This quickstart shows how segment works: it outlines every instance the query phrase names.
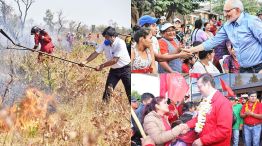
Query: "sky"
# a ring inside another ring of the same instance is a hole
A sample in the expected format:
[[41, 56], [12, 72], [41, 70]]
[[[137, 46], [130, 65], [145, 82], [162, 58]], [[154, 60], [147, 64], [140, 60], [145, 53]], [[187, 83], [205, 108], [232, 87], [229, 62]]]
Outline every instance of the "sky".
[[[58, 11], [62, 10], [64, 15], [67, 20], [72, 20], [83, 23], [89, 26], [93, 25], [108, 25], [110, 18], [119, 25], [130, 29], [131, 23], [131, 0], [35, 0], [35, 3], [33, 3], [29, 11], [28, 18], [27, 20], [31, 18], [37, 23], [44, 24], [43, 18], [47, 9], [50, 9], [53, 13], [57, 13]], [[18, 13], [17, 5], [14, 2], [6, 1], [13, 6]]]
[[140, 95], [146, 92], [152, 93], [155, 96], [159, 96], [160, 88], [160, 80], [158, 76], [154, 76], [143, 74], [131, 74], [131, 79], [132, 77], [131, 84], [131, 91], [137, 91]]

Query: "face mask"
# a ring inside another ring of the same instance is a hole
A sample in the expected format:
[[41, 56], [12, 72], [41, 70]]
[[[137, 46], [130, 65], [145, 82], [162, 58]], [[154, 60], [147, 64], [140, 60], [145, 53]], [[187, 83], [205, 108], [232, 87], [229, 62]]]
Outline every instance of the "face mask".
[[107, 47], [108, 46], [111, 44], [111, 41], [106, 39], [105, 39], [104, 43]]

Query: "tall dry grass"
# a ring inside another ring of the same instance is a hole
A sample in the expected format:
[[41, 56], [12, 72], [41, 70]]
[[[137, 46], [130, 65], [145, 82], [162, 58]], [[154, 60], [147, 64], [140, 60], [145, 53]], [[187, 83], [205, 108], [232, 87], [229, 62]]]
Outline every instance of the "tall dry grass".
[[[22, 82], [27, 85], [28, 90], [24, 91], [24, 96], [19, 98], [11, 107], [1, 109], [0, 114], [0, 144], [5, 145], [61, 145], [69, 146], [80, 145], [89, 146], [98, 145], [113, 146], [122, 145], [120, 146], [130, 145], [130, 107], [121, 82], [118, 85], [112, 95], [110, 102], [107, 104], [102, 102], [102, 98], [106, 77], [108, 73], [108, 68], [101, 72], [97, 72], [93, 70], [57, 60], [49, 61], [39, 64], [36, 62], [37, 54], [29, 53], [23, 57], [18, 55], [14, 61], [14, 67], [16, 71], [16, 82]], [[79, 42], [70, 53], [66, 52], [59, 48], [56, 50], [55, 55], [60, 56], [78, 62], [82, 61], [95, 49], [89, 47], [81, 46]], [[88, 65], [93, 66], [98, 65], [105, 60], [103, 56], [101, 56]]]

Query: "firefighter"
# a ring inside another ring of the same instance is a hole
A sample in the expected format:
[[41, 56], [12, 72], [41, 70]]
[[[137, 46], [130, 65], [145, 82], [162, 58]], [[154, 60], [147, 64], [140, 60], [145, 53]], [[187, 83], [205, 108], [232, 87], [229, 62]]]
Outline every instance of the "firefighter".
[[[34, 35], [35, 44], [33, 50], [36, 50], [38, 47], [40, 43], [41, 45], [40, 51], [45, 53], [52, 54], [52, 53], [54, 50], [54, 46], [52, 42], [52, 39], [51, 38], [45, 30], [40, 28], [36, 26], [32, 27], [31, 31], [31, 35]], [[44, 61], [43, 53], [39, 53], [38, 58], [38, 62], [40, 63]]]

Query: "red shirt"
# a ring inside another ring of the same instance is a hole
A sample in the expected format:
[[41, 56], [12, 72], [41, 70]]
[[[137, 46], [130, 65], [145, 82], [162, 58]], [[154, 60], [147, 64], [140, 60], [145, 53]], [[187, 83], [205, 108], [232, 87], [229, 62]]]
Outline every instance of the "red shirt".
[[[212, 108], [210, 113], [206, 115], [206, 121], [204, 127], [200, 133], [199, 134], [200, 139], [202, 142], [204, 146], [230, 146], [231, 137], [232, 131], [232, 127], [233, 115], [232, 106], [229, 100], [222, 95], [223, 94], [218, 91], [217, 90], [211, 101], [212, 107]], [[190, 128], [194, 128], [196, 123], [197, 123], [197, 117], [193, 119], [187, 122], [187, 123]]]
[[41, 45], [41, 47], [40, 51], [48, 53], [52, 53], [54, 49], [54, 45], [53, 45], [51, 37], [45, 32], [41, 32], [39, 33], [40, 34], [36, 33], [34, 38], [35, 42], [35, 46], [38, 46], [40, 42]]
[[175, 51], [177, 52], [169, 52], [168, 50], [168, 46], [167, 41], [166, 43], [163, 39], [159, 39], [159, 43], [160, 51], [161, 54], [173, 53], [174, 54], [178, 53], [178, 47], [177, 43], [173, 40], [169, 41], [176, 49]]
[[[244, 124], [246, 124], [250, 125], [262, 123], [262, 120], [255, 118], [252, 116], [247, 116], [242, 120], [244, 120]], [[259, 102], [257, 102], [257, 104], [253, 112], [257, 114], [262, 114], [262, 104]], [[245, 111], [246, 105], [245, 103], [242, 107], [241, 112], [241, 114], [244, 114], [246, 110]], [[251, 112], [253, 104], [248, 104], [248, 108]]]
[[190, 68], [187, 64], [183, 63], [182, 66], [182, 73], [189, 73]]

